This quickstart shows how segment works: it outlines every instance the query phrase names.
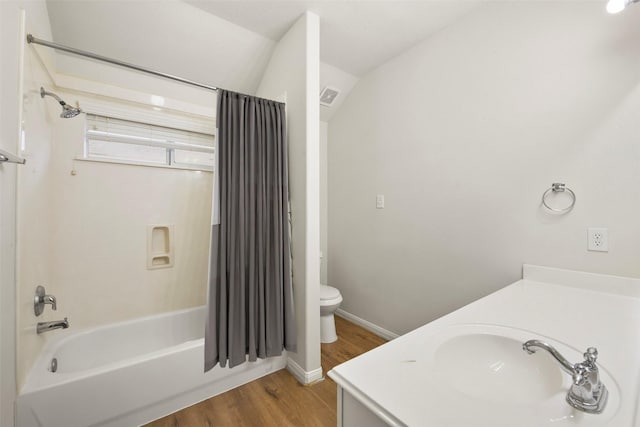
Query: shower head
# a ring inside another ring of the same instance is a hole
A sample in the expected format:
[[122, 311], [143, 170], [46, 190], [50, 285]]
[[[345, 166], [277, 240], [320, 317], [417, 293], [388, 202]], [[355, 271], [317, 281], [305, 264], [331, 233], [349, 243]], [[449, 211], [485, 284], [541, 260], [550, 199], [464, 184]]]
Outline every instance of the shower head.
[[79, 108], [73, 107], [63, 101], [60, 97], [53, 93], [45, 91], [42, 86], [40, 89], [40, 94], [43, 99], [46, 96], [50, 96], [57, 100], [62, 107], [62, 111], [60, 115], [61, 118], [71, 118], [76, 116], [82, 112]]

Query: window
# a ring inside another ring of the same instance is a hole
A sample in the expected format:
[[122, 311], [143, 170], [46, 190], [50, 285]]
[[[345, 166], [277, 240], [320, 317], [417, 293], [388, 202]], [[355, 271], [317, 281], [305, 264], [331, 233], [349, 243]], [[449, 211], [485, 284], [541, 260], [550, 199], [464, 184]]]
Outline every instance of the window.
[[143, 165], [152, 165], [177, 168], [205, 170], [212, 170], [214, 159], [214, 135], [113, 118], [94, 114], [86, 114], [86, 124], [84, 158], [91, 159]]

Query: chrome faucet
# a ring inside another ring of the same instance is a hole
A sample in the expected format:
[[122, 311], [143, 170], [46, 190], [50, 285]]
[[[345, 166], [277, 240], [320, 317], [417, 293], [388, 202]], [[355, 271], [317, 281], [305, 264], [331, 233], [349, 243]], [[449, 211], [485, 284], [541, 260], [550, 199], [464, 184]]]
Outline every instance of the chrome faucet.
[[536, 353], [536, 348], [544, 349], [556, 359], [567, 373], [572, 376], [572, 384], [567, 394], [566, 401], [573, 407], [587, 413], [597, 414], [602, 412], [606, 406], [608, 395], [608, 391], [605, 386], [600, 380], [599, 371], [596, 362], [598, 354], [597, 349], [593, 347], [589, 347], [583, 355], [585, 360], [578, 363], [572, 364], [565, 359], [554, 347], [544, 342], [537, 340], [529, 340], [523, 344], [523, 350], [530, 354]]
[[65, 316], [64, 320], [53, 321], [49, 322], [37, 322], [37, 334], [57, 329], [65, 329], [69, 327], [69, 323], [67, 318]]
[[46, 295], [45, 287], [41, 286], [37, 286], [34, 298], [34, 312], [37, 317], [44, 311], [45, 304], [49, 304], [52, 306], [52, 310], [56, 311], [57, 307], [56, 300], [55, 296], [51, 295]]
[[45, 304], [49, 304], [52, 306], [52, 310], [56, 311], [57, 309], [57, 305], [55, 296], [51, 295], [46, 295], [42, 298], [42, 302]]

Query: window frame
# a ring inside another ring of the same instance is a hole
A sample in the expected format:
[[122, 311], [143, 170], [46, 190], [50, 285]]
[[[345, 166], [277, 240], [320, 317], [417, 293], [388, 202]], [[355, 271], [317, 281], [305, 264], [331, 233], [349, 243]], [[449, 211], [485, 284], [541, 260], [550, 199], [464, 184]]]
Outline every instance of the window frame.
[[[216, 145], [216, 135], [214, 130], [212, 133], [155, 124], [138, 120], [125, 119], [115, 116], [92, 111], [87, 113], [84, 121], [83, 140], [83, 156], [82, 160], [109, 163], [177, 169], [213, 172], [215, 165], [182, 163], [176, 161], [176, 150], [192, 151], [202, 153], [215, 153]], [[204, 145], [129, 135], [110, 133], [103, 131], [91, 129], [91, 120], [90, 116], [110, 120], [118, 121], [143, 127], [148, 127], [175, 131], [185, 134], [192, 134], [210, 136], [212, 140], [212, 146]], [[91, 140], [163, 148], [165, 149], [165, 162], [163, 163], [114, 157], [92, 155], [89, 147]]]

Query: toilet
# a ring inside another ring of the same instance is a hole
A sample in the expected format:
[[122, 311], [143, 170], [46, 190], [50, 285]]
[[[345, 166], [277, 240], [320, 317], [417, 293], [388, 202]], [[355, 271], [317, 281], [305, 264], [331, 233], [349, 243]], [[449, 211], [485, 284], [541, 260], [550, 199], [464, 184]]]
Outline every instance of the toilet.
[[338, 338], [336, 333], [334, 315], [335, 312], [339, 307], [343, 299], [338, 289], [330, 286], [320, 285], [320, 309], [321, 343], [330, 343], [335, 342]]

